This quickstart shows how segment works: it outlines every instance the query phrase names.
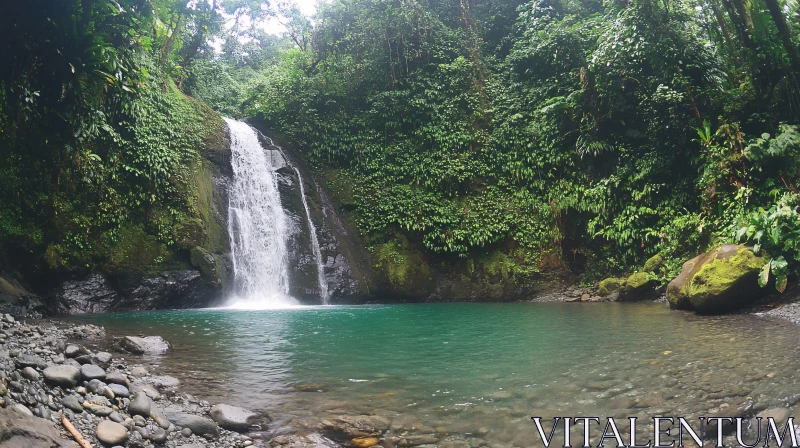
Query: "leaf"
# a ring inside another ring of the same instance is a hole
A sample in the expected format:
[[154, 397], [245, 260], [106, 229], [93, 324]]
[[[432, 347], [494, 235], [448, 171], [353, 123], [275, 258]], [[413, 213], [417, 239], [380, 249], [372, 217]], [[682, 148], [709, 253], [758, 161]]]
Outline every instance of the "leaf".
[[768, 283], [771, 266], [771, 262], [767, 262], [762, 268], [758, 280], [760, 287], [765, 287]]
[[788, 279], [786, 275], [781, 275], [776, 277], [776, 289], [781, 293], [783, 293], [787, 287]]

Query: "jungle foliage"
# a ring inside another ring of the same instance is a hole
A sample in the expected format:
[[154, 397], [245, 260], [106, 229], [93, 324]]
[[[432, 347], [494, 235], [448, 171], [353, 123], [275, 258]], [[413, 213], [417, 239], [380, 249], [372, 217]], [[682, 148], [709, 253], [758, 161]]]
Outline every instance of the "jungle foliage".
[[167, 262], [185, 236], [183, 222], [196, 215], [189, 178], [208, 134], [222, 131], [222, 121], [211, 109], [177, 90], [194, 58], [203, 51], [219, 14], [203, 1], [193, 6], [171, 0], [123, 0], [117, 1], [33, 0], [8, 4], [0, 18], [2, 62], [0, 66], [0, 251], [9, 269], [34, 269], [40, 274], [123, 267], [135, 262], [119, 251], [151, 255], [132, 269], [148, 269]]
[[800, 110], [799, 58], [800, 20], [796, 0], [490, 0], [336, 0], [322, 4], [315, 19], [288, 29], [296, 45], [281, 49], [240, 104], [242, 114], [261, 117], [292, 140], [316, 166], [331, 170], [351, 183], [349, 194], [360, 229], [375, 243], [390, 241], [400, 234], [431, 252], [464, 256], [505, 248], [524, 251], [532, 260], [553, 249], [578, 268], [601, 274], [639, 264], [658, 252], [668, 260], [665, 278], [680, 268], [682, 258], [715, 243], [735, 240], [738, 229], [749, 222], [751, 212], [797, 190]]

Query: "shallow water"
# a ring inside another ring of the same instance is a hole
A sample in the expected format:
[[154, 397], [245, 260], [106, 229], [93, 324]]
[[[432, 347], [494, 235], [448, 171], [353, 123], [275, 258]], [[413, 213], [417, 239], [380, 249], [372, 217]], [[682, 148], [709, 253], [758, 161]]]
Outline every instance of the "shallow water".
[[272, 431], [301, 431], [316, 427], [321, 419], [340, 414], [375, 413], [391, 419], [394, 433], [431, 433], [441, 440], [464, 439], [472, 445], [529, 446], [536, 435], [530, 416], [600, 416], [707, 415], [733, 408], [750, 396], [760, 409], [793, 406], [799, 401], [800, 335], [795, 324], [749, 315], [702, 317], [671, 311], [663, 304], [617, 304], [516, 303], [512, 304], [440, 304], [316, 307], [260, 311], [204, 310], [131, 313], [72, 318], [105, 326], [111, 335], [141, 334], [162, 336], [174, 346], [168, 355], [147, 360], [160, 365], [159, 372], [183, 379], [182, 391], [216, 402], [223, 402], [266, 411], [275, 418]]

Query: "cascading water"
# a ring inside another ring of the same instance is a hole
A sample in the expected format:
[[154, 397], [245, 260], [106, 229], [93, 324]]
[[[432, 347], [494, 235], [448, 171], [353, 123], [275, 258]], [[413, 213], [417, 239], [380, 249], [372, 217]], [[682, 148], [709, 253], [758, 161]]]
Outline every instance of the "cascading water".
[[329, 305], [329, 296], [327, 284], [324, 274], [324, 266], [316, 230], [312, 220], [305, 193], [302, 177], [299, 170], [295, 167], [293, 168], [298, 177], [301, 192], [302, 202], [303, 203], [307, 219], [312, 245], [313, 253], [315, 257], [317, 265], [318, 282], [319, 284], [321, 298], [324, 305]]
[[229, 306], [237, 308], [274, 308], [296, 305], [297, 301], [289, 296], [288, 263], [286, 242], [288, 238], [287, 219], [281, 203], [275, 170], [259, 140], [255, 130], [245, 123], [226, 118], [230, 131], [233, 175], [229, 203], [229, 231], [234, 273], [234, 295]]

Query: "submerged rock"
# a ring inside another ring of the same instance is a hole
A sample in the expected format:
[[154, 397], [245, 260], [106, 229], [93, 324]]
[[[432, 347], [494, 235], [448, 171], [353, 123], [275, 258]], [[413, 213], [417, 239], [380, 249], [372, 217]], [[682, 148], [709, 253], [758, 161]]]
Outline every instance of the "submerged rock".
[[693, 310], [702, 314], [717, 314], [735, 310], [766, 291], [758, 286], [758, 275], [766, 261], [765, 257], [758, 256], [745, 246], [728, 244], [698, 256], [684, 263], [682, 273], [667, 286], [667, 298], [672, 309]]
[[386, 432], [390, 426], [390, 422], [384, 418], [379, 416], [373, 416], [361, 415], [359, 416], [339, 416], [330, 420], [322, 420], [321, 425], [322, 430], [334, 440], [346, 442], [356, 438], [371, 437], [378, 436]]

